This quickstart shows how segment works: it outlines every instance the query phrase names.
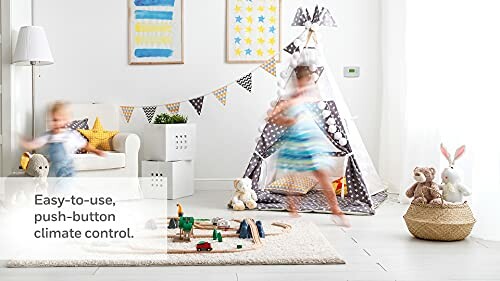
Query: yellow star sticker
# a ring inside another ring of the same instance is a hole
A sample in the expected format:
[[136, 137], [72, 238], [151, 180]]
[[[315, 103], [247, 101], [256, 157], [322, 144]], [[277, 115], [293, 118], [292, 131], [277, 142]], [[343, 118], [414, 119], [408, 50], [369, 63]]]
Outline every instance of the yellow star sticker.
[[241, 6], [237, 5], [236, 5], [234, 9], [235, 13], [240, 13], [241, 11]]
[[273, 45], [277, 42], [276, 41], [274, 37], [270, 37], [272, 38], [269, 38], [269, 44]]
[[263, 27], [262, 25], [258, 27], [258, 31], [261, 33], [264, 33], [265, 31], [264, 25]]
[[264, 10], [264, 6], [260, 5], [262, 6], [260, 6], [256, 9], [261, 12], [265, 11]]
[[272, 5], [269, 7], [269, 10], [274, 13], [275, 11], [276, 13], [276, 6]]
[[249, 24], [252, 24], [253, 23], [253, 19], [252, 16], [247, 16], [246, 19]]
[[234, 29], [236, 33], [240, 33], [241, 31], [241, 26], [237, 25], [234, 27]]
[[275, 54], [275, 50], [271, 48], [269, 48], [268, 51], [267, 51], [270, 56], [273, 56]]
[[252, 43], [252, 39], [250, 37], [246, 37], [248, 38], [245, 38], [245, 42], [247, 45], [251, 45]]
[[261, 37], [260, 36], [257, 40], [259, 44], [264, 44], [265, 43], [265, 39]]
[[241, 56], [242, 52], [243, 52], [241, 48], [237, 48], [236, 50], [235, 48], [235, 53], [237, 56]]
[[89, 140], [89, 144], [98, 149], [108, 151], [112, 151], [112, 139], [119, 131], [110, 131], [104, 130], [98, 117], [96, 117], [92, 130], [77, 129], [81, 134]]
[[276, 22], [276, 17], [273, 16], [269, 18], [269, 22], [272, 24], [275, 24]]
[[246, 9], [248, 13], [251, 13], [253, 10], [254, 9], [250, 6], [246, 6], [248, 7]]
[[252, 27], [250, 26], [248, 26], [245, 28], [246, 32], [251, 33], [252, 31]]
[[258, 56], [263, 56], [264, 54], [262, 49], [258, 49], [256, 52]]

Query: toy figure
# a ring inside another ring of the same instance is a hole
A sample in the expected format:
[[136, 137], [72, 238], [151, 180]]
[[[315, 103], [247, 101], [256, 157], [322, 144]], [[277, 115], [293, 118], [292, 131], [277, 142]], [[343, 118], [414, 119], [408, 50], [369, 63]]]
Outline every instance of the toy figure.
[[470, 190], [463, 184], [461, 182], [461, 178], [459, 173], [455, 166], [455, 161], [463, 155], [465, 151], [465, 146], [462, 146], [457, 149], [453, 158], [452, 159], [450, 154], [444, 146], [442, 143], [440, 148], [443, 155], [447, 160], [450, 166], [444, 169], [441, 175], [442, 183], [439, 187], [443, 192], [443, 199], [448, 202], [455, 203], [463, 203], [463, 196], [470, 196], [471, 194]]
[[182, 206], [180, 203], [177, 203], [177, 214], [180, 219], [181, 216], [182, 218], [184, 214]]

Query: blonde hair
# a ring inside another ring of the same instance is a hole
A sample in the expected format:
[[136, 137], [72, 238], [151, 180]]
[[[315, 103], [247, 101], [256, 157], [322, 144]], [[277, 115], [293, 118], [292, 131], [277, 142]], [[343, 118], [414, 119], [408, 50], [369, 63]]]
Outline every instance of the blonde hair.
[[61, 101], [57, 101], [50, 105], [49, 111], [51, 115], [52, 115], [59, 112], [65, 111], [67, 112], [69, 107], [68, 103]]

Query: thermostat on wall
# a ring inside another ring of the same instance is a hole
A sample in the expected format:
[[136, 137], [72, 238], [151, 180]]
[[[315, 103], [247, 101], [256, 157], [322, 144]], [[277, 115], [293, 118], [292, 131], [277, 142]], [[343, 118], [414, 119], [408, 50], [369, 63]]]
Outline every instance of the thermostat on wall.
[[360, 67], [356, 66], [346, 66], [348, 67], [344, 67], [344, 77], [349, 78], [356, 78], [360, 77]]

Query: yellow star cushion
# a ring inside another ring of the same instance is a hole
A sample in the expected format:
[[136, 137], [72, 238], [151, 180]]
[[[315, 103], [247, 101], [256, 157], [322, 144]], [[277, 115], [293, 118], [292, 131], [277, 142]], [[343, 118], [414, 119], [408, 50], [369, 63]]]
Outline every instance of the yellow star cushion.
[[105, 131], [98, 117], [96, 117], [93, 127], [91, 130], [78, 129], [79, 132], [89, 140], [89, 144], [93, 146], [98, 149], [106, 151], [112, 151], [112, 139], [115, 135], [119, 133], [119, 131]]

